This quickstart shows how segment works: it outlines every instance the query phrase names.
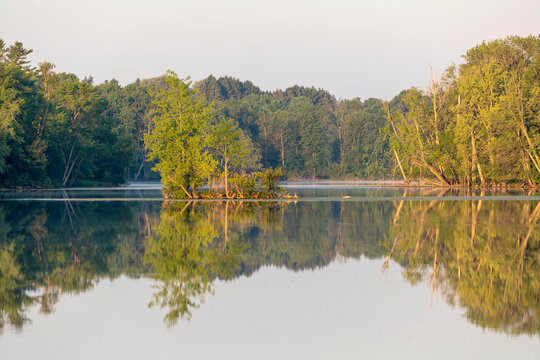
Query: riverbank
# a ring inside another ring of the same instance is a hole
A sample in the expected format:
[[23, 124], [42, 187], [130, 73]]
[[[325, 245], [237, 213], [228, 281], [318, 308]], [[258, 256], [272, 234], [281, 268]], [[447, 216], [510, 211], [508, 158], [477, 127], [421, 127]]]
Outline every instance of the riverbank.
[[[281, 181], [278, 185], [285, 189], [303, 188], [332, 187], [338, 188], [343, 187], [389, 187], [412, 188], [432, 188], [449, 189], [494, 190], [498, 191], [513, 190], [521, 190], [523, 191], [540, 189], [540, 185], [514, 184], [503, 183], [499, 184], [489, 184], [482, 186], [478, 185], [474, 186], [460, 185], [445, 185], [432, 183], [419, 180], [412, 181], [408, 184], [401, 180], [332, 180], [294, 179]], [[25, 192], [54, 191], [89, 190], [135, 190], [161, 190], [163, 185], [159, 182], [129, 182], [125, 184], [114, 186], [105, 186], [101, 185], [88, 187], [48, 188], [40, 186], [29, 186], [27, 187], [19, 186], [11, 188], [1, 188], [0, 191], [21, 191]]]

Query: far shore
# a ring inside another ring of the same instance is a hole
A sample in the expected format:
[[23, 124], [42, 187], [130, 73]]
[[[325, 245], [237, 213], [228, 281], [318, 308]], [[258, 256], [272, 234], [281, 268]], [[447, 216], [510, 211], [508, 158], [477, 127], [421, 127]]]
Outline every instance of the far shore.
[[[412, 181], [408, 184], [401, 180], [341, 180], [319, 179], [288, 179], [280, 182], [279, 186], [285, 189], [306, 188], [329, 187], [389, 187], [412, 188], [429, 188], [452, 189], [496, 190], [534, 190], [539, 188], [540, 186], [532, 186], [521, 184], [488, 184], [484, 186], [477, 185], [473, 186], [459, 185], [450, 185], [446, 186], [419, 180]], [[1, 188], [0, 191], [6, 192], [31, 191], [29, 192], [52, 191], [70, 191], [85, 190], [89, 191], [110, 190], [161, 190], [162, 184], [157, 181], [142, 181], [140, 182], [129, 182], [125, 184], [108, 186], [104, 185], [100, 186], [85, 187], [79, 186], [63, 188], [49, 188], [34, 186], [25, 187], [21, 186], [10, 188]]]

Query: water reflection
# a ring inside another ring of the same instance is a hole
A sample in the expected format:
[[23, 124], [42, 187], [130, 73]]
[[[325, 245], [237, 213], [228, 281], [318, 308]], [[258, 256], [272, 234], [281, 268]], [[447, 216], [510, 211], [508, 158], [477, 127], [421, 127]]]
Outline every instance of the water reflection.
[[[204, 300], [204, 296], [213, 291], [214, 278], [231, 279], [241, 266], [242, 255], [248, 251], [248, 242], [243, 239], [241, 232], [232, 227], [244, 218], [252, 216], [254, 212], [246, 211], [242, 203], [227, 202], [223, 204], [217, 203], [195, 205], [191, 203], [168, 205], [161, 211], [161, 220], [154, 233], [149, 238], [144, 260], [154, 268], [155, 279], [160, 280], [150, 306], [158, 305], [169, 310], [164, 320], [169, 325], [175, 324], [179, 317], [190, 318], [192, 310], [198, 308]], [[248, 204], [252, 207], [257, 205]]]
[[7, 205], [0, 205], [0, 331], [8, 324], [19, 330], [29, 321], [26, 315], [28, 309], [38, 305], [41, 313], [52, 313], [61, 293], [76, 294], [91, 289], [100, 278], [115, 278], [122, 274], [136, 276], [148, 271], [148, 267], [142, 263], [145, 242], [153, 220], [149, 216], [152, 212], [156, 215], [159, 210], [159, 204], [144, 204], [135, 211], [134, 207], [119, 203], [11, 203]]
[[466, 317], [472, 322], [484, 328], [496, 329], [511, 334], [538, 334], [540, 329], [540, 242], [538, 222], [540, 218], [540, 202], [498, 202], [481, 201], [448, 203], [435, 201], [401, 202], [397, 205], [386, 246], [389, 250], [388, 256], [404, 266], [403, 276], [412, 283], [424, 280], [431, 284], [432, 294], [437, 291], [452, 304], [457, 303], [466, 309]]
[[28, 309], [38, 306], [42, 313], [52, 313], [62, 294], [89, 291], [101, 278], [113, 279], [121, 275], [153, 277], [158, 281], [149, 305], [165, 308], [165, 323], [171, 327], [181, 318], [189, 319], [213, 291], [215, 279], [230, 280], [242, 275], [248, 276], [263, 266], [282, 266], [295, 271], [322, 267], [337, 259], [366, 257], [383, 261], [382, 272], [393, 260], [402, 266], [404, 279], [412, 284], [428, 282], [434, 296], [442, 296], [451, 304], [464, 308], [467, 320], [479, 326], [511, 334], [540, 334], [540, 238], [539, 233], [540, 201], [462, 201], [410, 200], [404, 196], [403, 201], [358, 202], [307, 202], [295, 204], [275, 203], [260, 204], [239, 202], [162, 204], [157, 202], [15, 202], [0, 204], [0, 330], [8, 326], [21, 330], [28, 321]]

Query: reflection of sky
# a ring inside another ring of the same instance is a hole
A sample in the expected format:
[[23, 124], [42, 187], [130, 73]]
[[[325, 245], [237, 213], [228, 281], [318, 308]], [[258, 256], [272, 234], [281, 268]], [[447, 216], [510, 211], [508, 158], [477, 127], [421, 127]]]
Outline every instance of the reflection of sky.
[[430, 305], [430, 288], [424, 283], [413, 287], [403, 279], [400, 266], [392, 262], [387, 273], [381, 273], [383, 260], [360, 259], [336, 262], [316, 271], [291, 272], [284, 269], [264, 268], [248, 278], [244, 277], [228, 282], [215, 281], [215, 296], [208, 295], [200, 309], [194, 311], [191, 322], [182, 320], [173, 328], [167, 329], [163, 322], [163, 311], [146, 308], [153, 292], [151, 279], [133, 280], [124, 278], [114, 281], [101, 281], [94, 289], [79, 296], [63, 295], [53, 315], [39, 315], [35, 309], [28, 314], [33, 321], [20, 335], [8, 326], [0, 339], [2, 359], [38, 358], [43, 359], [159, 359], [172, 358], [195, 359], [384, 359], [392, 358], [405, 359], [490, 359], [529, 358], [538, 351], [540, 339], [526, 336], [513, 337], [476, 327], [463, 318], [463, 310], [450, 308], [442, 298], [436, 296]]

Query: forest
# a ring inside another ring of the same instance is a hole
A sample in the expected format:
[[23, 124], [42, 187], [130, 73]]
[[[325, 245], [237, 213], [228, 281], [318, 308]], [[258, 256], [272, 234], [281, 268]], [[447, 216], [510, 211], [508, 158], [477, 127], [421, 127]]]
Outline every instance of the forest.
[[481, 44], [471, 49], [463, 56], [464, 62], [458, 66], [450, 66], [441, 77], [437, 78], [432, 73], [427, 91], [421, 91], [413, 88], [403, 92], [385, 107], [390, 125], [386, 130], [390, 137], [391, 149], [405, 181], [412, 178], [424, 178], [438, 185], [456, 185], [503, 186], [509, 183], [536, 186], [540, 179], [540, 36], [530, 36], [525, 38], [514, 36]]
[[175, 138], [172, 124], [166, 125], [167, 112], [177, 95], [207, 120], [193, 128], [200, 133], [200, 138], [187, 136], [182, 146], [194, 146], [190, 160], [194, 164], [202, 164], [200, 169], [185, 176], [189, 179], [181, 196], [192, 197], [198, 185], [212, 186], [212, 181], [225, 178], [226, 187], [230, 179], [237, 189], [251, 188], [254, 177], [246, 186], [245, 178], [265, 169], [280, 169], [287, 179], [402, 179], [407, 183], [418, 181], [432, 185], [495, 186], [509, 184], [520, 186], [536, 186], [540, 181], [540, 36], [506, 38], [483, 43], [469, 50], [460, 65], [452, 65], [439, 77], [432, 74], [429, 87], [425, 91], [415, 88], [406, 89], [389, 101], [378, 99], [338, 99], [327, 91], [313, 87], [293, 86], [283, 90], [263, 91], [251, 82], [228, 77], [210, 77], [193, 83], [170, 72], [157, 78], [140, 80], [122, 87], [115, 79], [96, 85], [91, 76], [80, 79], [76, 75], [55, 71], [55, 65], [46, 61], [33, 66], [27, 58], [32, 51], [19, 42], [9, 45], [0, 40], [0, 187], [57, 187], [111, 185], [143, 180], [177, 181], [169, 175], [180, 170], [167, 168], [165, 157], [174, 158], [174, 145], [166, 149], [156, 146], [156, 139]]

